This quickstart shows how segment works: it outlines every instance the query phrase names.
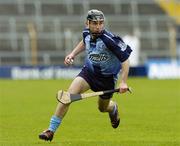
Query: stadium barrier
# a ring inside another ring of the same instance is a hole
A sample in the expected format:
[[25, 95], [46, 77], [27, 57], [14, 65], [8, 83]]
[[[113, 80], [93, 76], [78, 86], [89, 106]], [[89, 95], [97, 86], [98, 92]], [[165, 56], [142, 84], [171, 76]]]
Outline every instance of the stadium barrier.
[[53, 79], [68, 78], [72, 78], [76, 76], [79, 73], [80, 69], [81, 68], [75, 67], [71, 68], [67, 68], [60, 66], [3, 66], [5, 67], [0, 67], [0, 78], [18, 79], [26, 79], [24, 80], [31, 79]]
[[164, 59], [162, 60], [150, 60], [148, 61], [146, 67], [147, 65], [147, 72], [148, 78], [153, 79], [180, 79], [180, 60], [174, 60]]
[[[73, 78], [80, 72], [81, 68], [82, 67], [73, 67], [55, 66], [1, 66], [0, 69], [0, 78], [15, 79], [26, 79], [24, 80], [31, 79], [52, 79], [69, 78]], [[147, 76], [146, 67], [144, 66], [139, 66], [141, 67], [136, 67], [130, 68], [129, 76]]]
[[[73, 78], [80, 72], [81, 68], [82, 67], [78, 67], [72, 66], [74, 67], [54, 66], [0, 66], [0, 78], [15, 79], [54, 79], [69, 78], [69, 79]], [[150, 79], [180, 79], [180, 59], [179, 61], [175, 60], [158, 60], [152, 59], [154, 60], [149, 60], [145, 65], [136, 67], [131, 67], [129, 72], [129, 76], [134, 77], [147, 77]]]

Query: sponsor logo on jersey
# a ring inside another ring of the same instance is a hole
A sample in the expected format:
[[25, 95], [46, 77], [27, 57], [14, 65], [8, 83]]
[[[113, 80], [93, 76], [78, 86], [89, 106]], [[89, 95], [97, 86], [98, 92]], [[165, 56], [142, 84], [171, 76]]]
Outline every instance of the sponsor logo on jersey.
[[118, 44], [118, 45], [121, 49], [121, 51], [125, 51], [127, 47], [128, 46], [124, 43], [120, 41]]
[[101, 54], [91, 54], [89, 55], [89, 59], [94, 62], [97, 62], [104, 61], [108, 60], [108, 55], [104, 53], [99, 53]]

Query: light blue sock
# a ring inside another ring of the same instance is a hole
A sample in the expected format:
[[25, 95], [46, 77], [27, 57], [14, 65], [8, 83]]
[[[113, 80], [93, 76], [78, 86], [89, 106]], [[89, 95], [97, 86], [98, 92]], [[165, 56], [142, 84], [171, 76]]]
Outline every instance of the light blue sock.
[[61, 123], [62, 119], [54, 115], [54, 116], [51, 117], [49, 128], [48, 127], [49, 130], [54, 132], [55, 134], [55, 132]]

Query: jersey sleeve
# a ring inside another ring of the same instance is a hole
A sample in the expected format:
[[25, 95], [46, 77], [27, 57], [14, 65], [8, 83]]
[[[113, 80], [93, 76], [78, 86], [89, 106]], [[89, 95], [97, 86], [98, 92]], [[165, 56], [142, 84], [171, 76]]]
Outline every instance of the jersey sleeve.
[[89, 36], [89, 29], [85, 28], [83, 31], [83, 41], [85, 45], [85, 39], [88, 34]]
[[101, 36], [101, 37], [107, 48], [111, 50], [121, 62], [123, 62], [128, 59], [132, 51], [133, 50], [129, 47], [131, 46], [126, 45], [120, 37], [113, 35], [109, 35], [105, 33]]

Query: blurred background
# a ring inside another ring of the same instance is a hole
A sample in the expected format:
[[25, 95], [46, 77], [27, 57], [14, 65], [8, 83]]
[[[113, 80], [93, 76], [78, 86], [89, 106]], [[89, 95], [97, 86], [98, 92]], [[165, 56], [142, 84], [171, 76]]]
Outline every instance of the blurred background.
[[[106, 28], [116, 34], [123, 38], [125, 42], [131, 46], [133, 50], [133, 54], [131, 60], [131, 66], [130, 75], [135, 76], [147, 76], [151, 78], [161, 78], [162, 76], [166, 78], [180, 78], [180, 65], [179, 61], [180, 57], [180, 0], [97, 0], [16, 0], [0, 0], [0, 78], [23, 78], [20, 73], [26, 73], [29, 78], [38, 78], [42, 72], [50, 78], [58, 78], [57, 74], [60, 75], [64, 70], [58, 70], [64, 66], [63, 63], [65, 55], [67, 55], [82, 38], [82, 32], [86, 18], [87, 11], [91, 9], [98, 9], [104, 12], [106, 19]], [[83, 53], [74, 61], [74, 67], [83, 65], [84, 57]], [[32, 75], [38, 73], [37, 77], [32, 77]], [[63, 73], [67, 75], [66, 71]]]

